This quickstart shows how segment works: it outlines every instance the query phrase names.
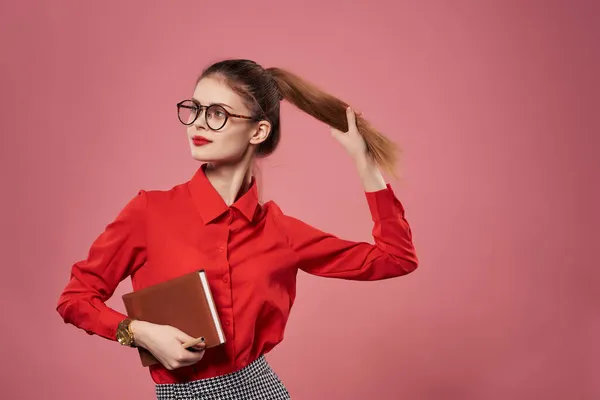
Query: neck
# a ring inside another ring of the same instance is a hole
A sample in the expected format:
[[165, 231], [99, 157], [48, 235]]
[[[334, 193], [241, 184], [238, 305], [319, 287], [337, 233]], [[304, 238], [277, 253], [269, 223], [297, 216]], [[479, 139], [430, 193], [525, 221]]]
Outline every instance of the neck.
[[240, 196], [249, 189], [252, 178], [252, 166], [253, 158], [250, 156], [244, 156], [240, 161], [230, 164], [221, 164], [211, 163], [207, 164], [205, 172], [206, 176], [209, 181], [220, 195], [228, 206], [232, 205], [237, 199]]

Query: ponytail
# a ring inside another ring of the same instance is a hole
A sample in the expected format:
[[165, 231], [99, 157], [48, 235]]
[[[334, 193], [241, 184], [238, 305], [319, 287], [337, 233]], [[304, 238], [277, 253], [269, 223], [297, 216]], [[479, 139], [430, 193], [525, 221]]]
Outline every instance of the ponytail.
[[[348, 131], [348, 124], [346, 110], [349, 105], [341, 100], [323, 91], [316, 86], [296, 75], [283, 69], [273, 67], [266, 69], [278, 86], [281, 97], [308, 114], [334, 128], [344, 132]], [[370, 123], [361, 116], [356, 115], [357, 126], [366, 143], [368, 153], [381, 168], [395, 176], [398, 149], [395, 143], [375, 129]]]

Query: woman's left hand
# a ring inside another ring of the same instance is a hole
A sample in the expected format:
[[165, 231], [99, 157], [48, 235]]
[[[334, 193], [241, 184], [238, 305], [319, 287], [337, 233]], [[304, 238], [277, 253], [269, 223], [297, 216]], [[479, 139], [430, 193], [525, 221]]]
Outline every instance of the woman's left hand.
[[334, 128], [331, 128], [331, 134], [345, 149], [355, 162], [366, 159], [367, 153], [367, 148], [365, 140], [359, 132], [356, 123], [356, 114], [350, 106], [346, 110], [346, 112], [348, 123], [348, 132], [343, 132]]

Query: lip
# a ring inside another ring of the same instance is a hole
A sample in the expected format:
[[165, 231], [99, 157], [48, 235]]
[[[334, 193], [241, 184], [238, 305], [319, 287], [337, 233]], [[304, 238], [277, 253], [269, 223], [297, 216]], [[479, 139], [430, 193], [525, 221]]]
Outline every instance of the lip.
[[193, 136], [191, 140], [192, 140], [192, 143], [196, 146], [203, 146], [212, 142], [212, 141], [202, 136]]

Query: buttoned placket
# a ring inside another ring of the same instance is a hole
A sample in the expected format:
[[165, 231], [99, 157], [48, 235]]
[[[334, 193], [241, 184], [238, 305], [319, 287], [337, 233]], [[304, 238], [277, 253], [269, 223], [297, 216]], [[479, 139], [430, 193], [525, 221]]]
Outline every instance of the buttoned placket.
[[231, 267], [229, 263], [228, 250], [228, 244], [230, 240], [232, 232], [232, 224], [234, 221], [233, 209], [228, 209], [225, 221], [227, 228], [226, 236], [224, 234], [224, 243], [219, 244], [220, 262], [223, 266], [223, 272], [220, 278], [220, 283], [223, 293], [226, 293], [226, 297], [228, 301], [227, 307], [229, 312], [221, 321], [226, 340], [230, 342], [232, 354], [236, 352], [234, 339], [233, 302], [233, 298], [231, 276]]

